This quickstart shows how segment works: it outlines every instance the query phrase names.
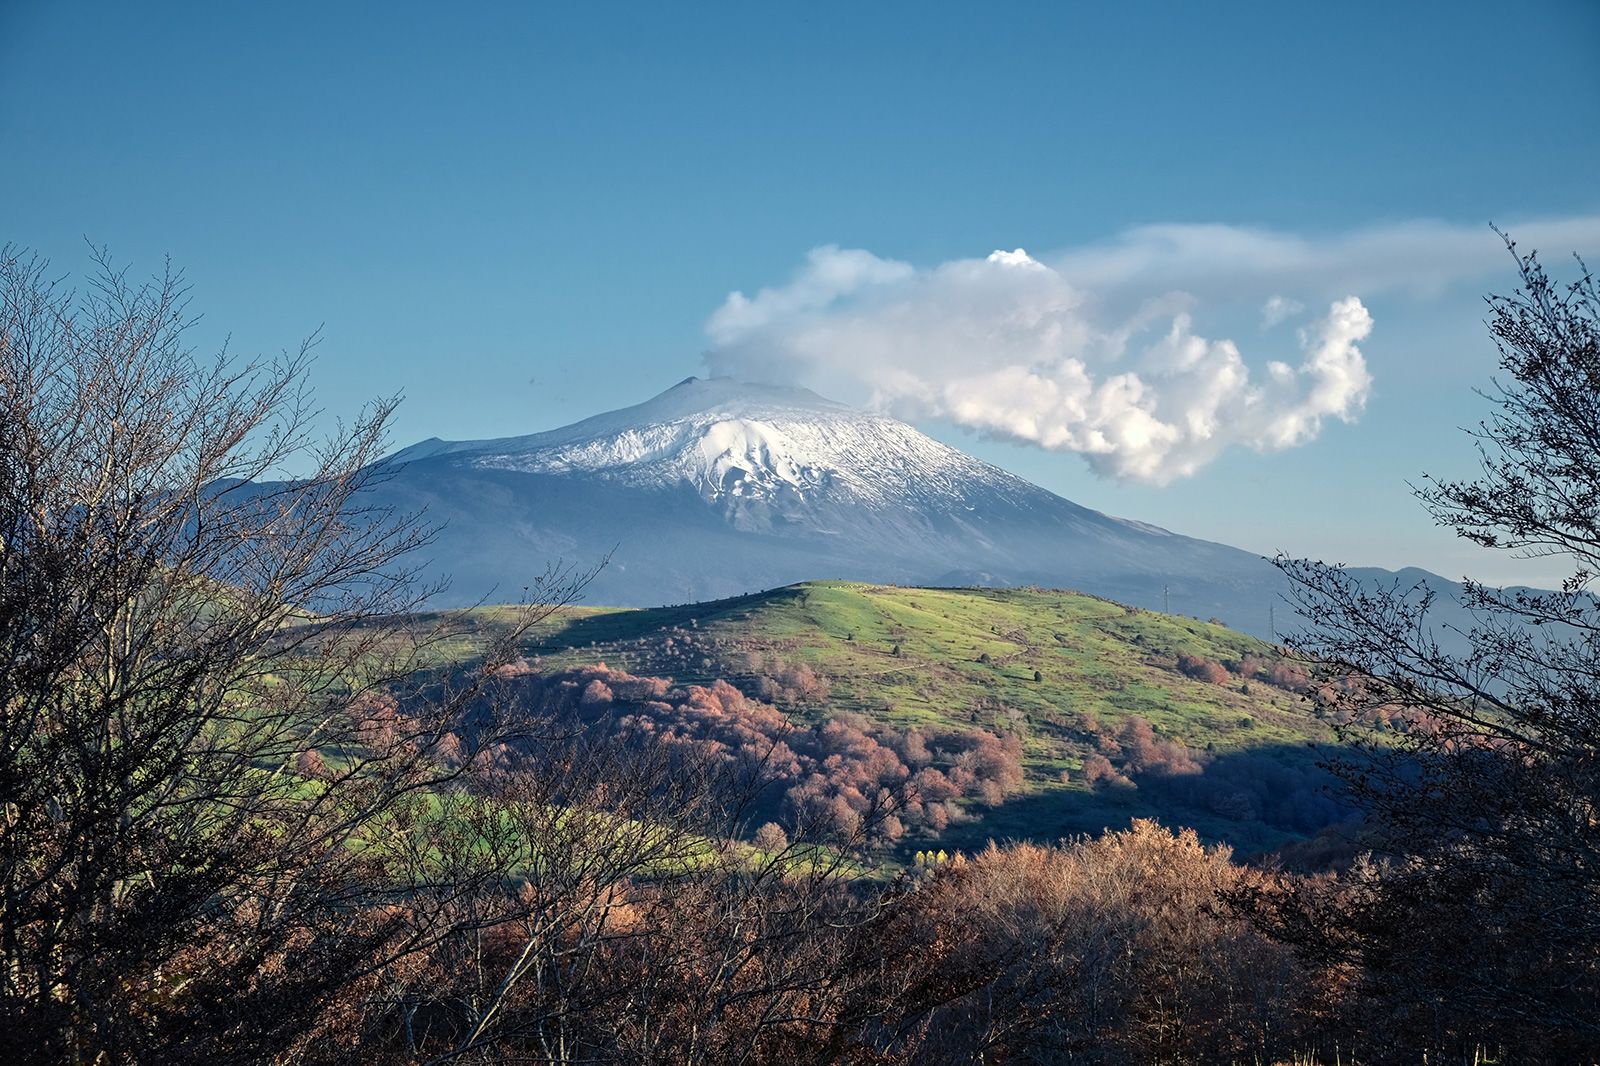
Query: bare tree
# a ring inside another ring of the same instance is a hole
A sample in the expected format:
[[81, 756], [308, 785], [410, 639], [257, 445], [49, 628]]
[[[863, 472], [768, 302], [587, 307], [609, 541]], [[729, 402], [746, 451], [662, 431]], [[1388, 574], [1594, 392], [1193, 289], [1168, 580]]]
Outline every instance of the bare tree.
[[[580, 583], [556, 572], [473, 675], [398, 714], [385, 690], [430, 663], [447, 626], [379, 625], [427, 597], [405, 561], [430, 535], [418, 519], [367, 507], [361, 491], [383, 473], [384, 427], [397, 401], [382, 400], [320, 442], [305, 378], [311, 344], [271, 362], [197, 358], [187, 347], [185, 285], [173, 272], [135, 285], [101, 253], [90, 288], [75, 293], [50, 279], [45, 263], [7, 248], [0, 256], [0, 956], [0, 1039], [11, 1060], [176, 1061], [269, 1056], [316, 1037], [336, 1000], [442, 935], [448, 899], [499, 875], [485, 868], [441, 891], [436, 864], [400, 861], [452, 816], [436, 799], [487, 761], [482, 754], [522, 727], [482, 709], [485, 692], [527, 628], [574, 595]], [[475, 729], [460, 730], [466, 708], [478, 708]]]
[[[457, 936], [440, 946], [395, 1000], [404, 1018], [404, 1059], [500, 1061], [506, 1056], [542, 1062], [830, 1062], [882, 1001], [863, 996], [877, 965], [860, 954], [864, 933], [901, 901], [901, 896], [857, 881], [861, 853], [900, 800], [888, 792], [845, 830], [826, 819], [792, 824], [795, 839], [764, 850], [744, 844], [753, 797], [772, 784], [763, 751], [730, 758], [711, 749], [642, 741], [591, 717], [532, 702], [519, 705], [547, 728], [537, 741], [507, 744], [505, 772], [481, 781], [475, 803], [463, 801], [461, 824], [472, 827], [449, 843], [468, 871], [490, 851], [489, 867], [511, 871], [512, 892], [483, 891], [457, 904], [474, 915], [459, 925], [491, 931], [485, 937]], [[395, 1014], [370, 1010], [361, 1046], [368, 1056], [401, 1042], [383, 1036]]]
[[1422, 1048], [1470, 1053], [1480, 1044], [1502, 1044], [1555, 1061], [1589, 1060], [1600, 1050], [1600, 757], [1600, 614], [1592, 592], [1600, 557], [1600, 289], [1586, 269], [1568, 286], [1552, 282], [1534, 254], [1522, 255], [1508, 239], [1522, 278], [1517, 293], [1489, 298], [1489, 322], [1506, 376], [1485, 394], [1496, 410], [1476, 431], [1481, 470], [1474, 480], [1424, 479], [1415, 492], [1437, 521], [1475, 543], [1520, 554], [1565, 559], [1573, 567], [1560, 592], [1507, 591], [1469, 581], [1462, 601], [1473, 622], [1449, 632], [1434, 620], [1435, 593], [1425, 588], [1377, 588], [1323, 564], [1282, 559], [1311, 630], [1298, 641], [1320, 674], [1320, 697], [1354, 725], [1345, 736], [1362, 754], [1340, 769], [1370, 815], [1377, 858], [1357, 866], [1337, 884], [1286, 881], [1255, 905], [1275, 929], [1333, 964], [1354, 966], [1384, 1012], [1379, 1027]]

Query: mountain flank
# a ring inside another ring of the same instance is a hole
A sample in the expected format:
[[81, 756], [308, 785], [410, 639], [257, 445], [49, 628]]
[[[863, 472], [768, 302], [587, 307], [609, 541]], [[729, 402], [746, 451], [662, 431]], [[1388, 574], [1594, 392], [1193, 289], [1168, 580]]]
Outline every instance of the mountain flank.
[[743, 594], [816, 578], [920, 585], [1070, 587], [1146, 608], [1164, 607], [1264, 635], [1283, 581], [1273, 567], [1255, 554], [1091, 510], [937, 441], [896, 419], [839, 404], [802, 389], [691, 377], [644, 403], [529, 436], [477, 441], [427, 440], [390, 456], [377, 501], [407, 511], [422, 509], [443, 527], [431, 553], [430, 576], [450, 576], [450, 590], [434, 602], [442, 607], [513, 598], [554, 559], [586, 569], [610, 557], [588, 590], [589, 601], [634, 606], [692, 602]]

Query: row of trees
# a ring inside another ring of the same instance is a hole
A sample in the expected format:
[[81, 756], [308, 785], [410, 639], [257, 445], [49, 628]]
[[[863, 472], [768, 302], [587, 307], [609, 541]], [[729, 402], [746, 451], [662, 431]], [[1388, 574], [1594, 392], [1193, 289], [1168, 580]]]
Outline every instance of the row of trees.
[[[1559, 290], [1524, 256], [1522, 291], [1491, 306], [1509, 377], [1483, 430], [1484, 475], [1473, 482], [1427, 481], [1421, 492], [1440, 518], [1481, 543], [1567, 555], [1575, 573], [1560, 594], [1468, 590], [1481, 624], [1448, 650], [1429, 634], [1426, 595], [1360, 585], [1335, 568], [1284, 561], [1320, 634], [1301, 643], [1315, 698], [1337, 706], [1364, 760], [1340, 768], [1366, 810], [1374, 854], [1335, 876], [1264, 872], [1153, 823], [1055, 847], [992, 847], [887, 884], [859, 878], [866, 847], [901, 810], [917, 775], [989, 762], [1005, 777], [1004, 744], [922, 737], [923, 751], [846, 722], [783, 754], [756, 704], [714, 686], [670, 701], [653, 680], [611, 671], [534, 681], [515, 654], [529, 627], [579, 593], [583, 575], [551, 573], [479, 667], [441, 680], [422, 671], [454, 637], [452, 617], [424, 626], [405, 612], [424, 596], [404, 562], [429, 536], [417, 518], [363, 509], [361, 488], [381, 475], [386, 401], [326, 442], [311, 440], [305, 349], [266, 364], [198, 360], [186, 347], [182, 281], [132, 284], [105, 261], [88, 292], [62, 291], [39, 262], [6, 251], [0, 264], [0, 1054], [15, 1062], [908, 1062], [1437, 1061], [1491, 1047], [1502, 1061], [1591, 1061], [1599, 1055], [1600, 619], [1587, 589], [1600, 559], [1600, 300], [1590, 277]], [[832, 789], [835, 769], [872, 781], [822, 833], [804, 817], [748, 846], [775, 756]], [[1182, 753], [1135, 723], [1115, 739], [1123, 766], [1174, 780], [1193, 777]], [[724, 758], [727, 730], [766, 742], [763, 758]], [[1410, 725], [1375, 742], [1357, 728], [1379, 710]], [[527, 699], [535, 683], [561, 698]]]

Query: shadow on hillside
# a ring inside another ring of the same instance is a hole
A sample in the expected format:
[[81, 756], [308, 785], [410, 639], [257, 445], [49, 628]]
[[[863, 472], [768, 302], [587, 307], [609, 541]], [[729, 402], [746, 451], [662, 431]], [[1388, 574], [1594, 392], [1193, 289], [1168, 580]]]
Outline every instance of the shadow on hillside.
[[1126, 828], [1135, 818], [1153, 818], [1167, 826], [1194, 828], [1206, 841], [1230, 844], [1241, 857], [1253, 856], [1318, 836], [1331, 828], [1349, 824], [1356, 815], [1339, 779], [1321, 765], [1329, 760], [1356, 759], [1353, 749], [1331, 746], [1275, 745], [1213, 757], [1197, 774], [1145, 773], [1134, 778], [1132, 785], [1101, 783], [1093, 789], [1076, 780], [1071, 786], [1020, 796], [984, 813], [980, 820], [949, 828], [942, 841], [965, 851], [980, 848], [988, 841], [1028, 840], [1045, 844], [1069, 837]]
[[722, 617], [748, 610], [781, 598], [799, 596], [799, 591], [789, 588], [780, 588], [730, 598], [690, 604], [610, 611], [566, 619], [557, 631], [545, 637], [533, 650], [553, 652], [599, 644], [635, 640], [654, 635], [665, 629], [702, 625]]

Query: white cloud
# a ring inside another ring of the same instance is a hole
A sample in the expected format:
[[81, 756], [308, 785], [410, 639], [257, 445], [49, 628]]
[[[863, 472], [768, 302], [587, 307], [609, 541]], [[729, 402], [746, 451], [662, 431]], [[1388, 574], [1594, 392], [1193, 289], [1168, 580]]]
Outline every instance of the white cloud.
[[[1318, 239], [1264, 230], [1212, 225], [1168, 225], [1137, 228], [1106, 242], [1039, 257], [1018, 249], [921, 268], [859, 250], [817, 248], [787, 283], [747, 297], [735, 292], [708, 320], [710, 371], [766, 381], [800, 381], [843, 396], [869, 395], [874, 405], [906, 418], [942, 418], [993, 436], [1079, 454], [1103, 476], [1157, 485], [1194, 474], [1231, 446], [1271, 452], [1315, 440], [1328, 417], [1351, 421], [1361, 412], [1372, 382], [1360, 346], [1374, 326], [1362, 298], [1389, 291], [1431, 292], [1510, 268], [1510, 258], [1487, 227], [1415, 222]], [[1200, 308], [1241, 306], [1259, 308], [1263, 330], [1318, 306], [1327, 311], [1300, 330], [1298, 352], [1275, 339], [1254, 370], [1234, 341], [1199, 335], [1193, 318]], [[1512, 227], [1521, 247], [1558, 253], [1600, 245], [1600, 216], [1526, 222]]]
[[[1392, 290], [1427, 293], [1510, 269], [1511, 259], [1487, 224], [1464, 225], [1420, 219], [1315, 238], [1271, 230], [1213, 224], [1164, 224], [1132, 228], [1110, 239], [1042, 258], [1065, 278], [1101, 291], [1124, 288], [1179, 288], [1204, 298], [1233, 298], [1244, 292], [1314, 294], [1355, 291], [1369, 295]], [[1506, 227], [1523, 251], [1537, 249], [1553, 257], [1600, 246], [1600, 215], [1512, 221]]]
[[1267, 330], [1296, 315], [1305, 309], [1301, 302], [1276, 294], [1266, 301], [1261, 310], [1262, 329]]
[[[765, 380], [804, 380], [866, 387], [876, 405], [908, 418], [937, 417], [1004, 438], [1084, 454], [1095, 470], [1109, 476], [1158, 484], [1192, 474], [1232, 443], [1272, 451], [1314, 438], [1324, 416], [1351, 417], [1365, 397], [1369, 379], [1357, 344], [1371, 328], [1370, 316], [1354, 297], [1333, 306], [1298, 367], [1275, 364], [1258, 384], [1233, 342], [1197, 336], [1183, 300], [1156, 300], [1109, 329], [1095, 323], [1083, 292], [1042, 263], [1017, 251], [920, 270], [857, 250], [816, 249], [789, 284], [750, 297], [735, 294], [713, 315], [707, 327], [714, 344], [707, 357], [713, 372]], [[1153, 318], [1171, 317], [1166, 335], [1130, 354], [1130, 340]]]
[[1027, 254], [1023, 248], [1018, 248], [1012, 251], [996, 250], [987, 257], [987, 262], [1032, 269], [1047, 269], [1040, 263]]

